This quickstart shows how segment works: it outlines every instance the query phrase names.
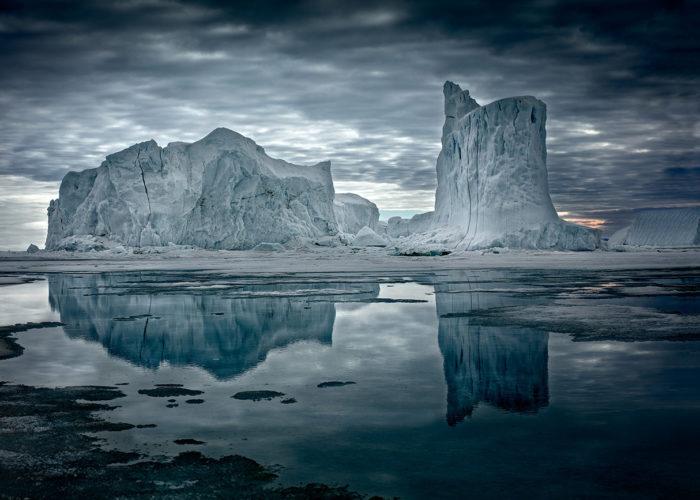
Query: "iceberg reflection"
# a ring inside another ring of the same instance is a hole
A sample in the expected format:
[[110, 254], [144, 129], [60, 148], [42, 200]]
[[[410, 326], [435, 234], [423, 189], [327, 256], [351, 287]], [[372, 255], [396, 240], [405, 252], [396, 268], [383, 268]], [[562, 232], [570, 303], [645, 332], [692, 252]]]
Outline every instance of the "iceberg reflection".
[[[110, 355], [144, 368], [155, 369], [165, 363], [175, 366], [198, 366], [220, 380], [230, 379], [246, 372], [265, 360], [269, 351], [300, 341], [311, 341], [327, 345], [332, 344], [337, 302], [354, 302], [359, 304], [346, 306], [346, 311], [379, 297], [379, 284], [371, 281], [325, 282], [309, 279], [209, 279], [193, 277], [122, 274], [49, 275], [49, 298], [51, 306], [58, 311], [67, 336], [101, 343]], [[533, 301], [520, 294], [508, 292], [509, 283], [500, 276], [491, 276], [488, 283], [498, 283], [499, 289], [483, 289], [484, 283], [465, 273], [457, 273], [434, 284], [438, 324], [438, 341], [447, 389], [447, 423], [452, 426], [471, 415], [480, 402], [512, 412], [535, 412], [549, 403], [548, 378], [548, 335], [536, 330], [479, 324], [473, 316], [478, 311]]]
[[474, 290], [467, 278], [462, 283], [436, 284], [436, 306], [439, 319], [438, 342], [443, 357], [445, 378], [447, 386], [447, 408], [446, 417], [448, 425], [453, 426], [472, 414], [477, 405], [482, 401], [504, 410], [518, 412], [535, 412], [549, 403], [548, 378], [548, 334], [529, 329], [478, 325], [472, 316], [476, 311], [515, 304], [515, 300], [503, 293]]
[[366, 283], [343, 285], [333, 283], [330, 297], [322, 294], [327, 285], [320, 283], [305, 283], [301, 286], [307, 294], [320, 293], [312, 297], [298, 295], [299, 284], [249, 284], [216, 289], [216, 293], [193, 293], [191, 289], [179, 292], [175, 282], [170, 289], [155, 282], [151, 289], [135, 279], [125, 280], [123, 275], [53, 275], [49, 277], [49, 298], [51, 306], [59, 312], [67, 336], [100, 342], [111, 355], [152, 370], [165, 362], [177, 366], [194, 365], [202, 368], [219, 379], [227, 379], [243, 373], [265, 360], [269, 351], [299, 341], [308, 340], [331, 345], [336, 301], [343, 301], [343, 288], [356, 300], [376, 297], [379, 291], [378, 284]]

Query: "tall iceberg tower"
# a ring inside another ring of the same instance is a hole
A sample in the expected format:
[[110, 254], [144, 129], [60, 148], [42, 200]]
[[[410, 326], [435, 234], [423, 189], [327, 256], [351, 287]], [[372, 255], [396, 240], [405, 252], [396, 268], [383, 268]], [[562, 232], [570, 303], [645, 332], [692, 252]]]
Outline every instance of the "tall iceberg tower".
[[460, 86], [448, 81], [444, 84], [445, 118], [442, 135], [442, 148], [437, 161], [437, 186], [435, 208], [430, 229], [411, 238], [412, 243], [443, 247], [447, 250], [467, 250], [492, 247], [533, 248], [571, 250], [592, 250], [599, 246], [599, 234], [594, 230], [564, 222], [558, 217], [549, 195], [546, 162], [546, 104], [531, 96], [510, 97], [481, 106]]

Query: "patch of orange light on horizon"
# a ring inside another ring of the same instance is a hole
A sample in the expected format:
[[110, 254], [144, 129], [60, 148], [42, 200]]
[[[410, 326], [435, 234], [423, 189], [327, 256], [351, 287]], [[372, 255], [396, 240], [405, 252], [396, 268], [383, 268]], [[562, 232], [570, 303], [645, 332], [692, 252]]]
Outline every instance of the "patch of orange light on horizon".
[[572, 215], [566, 211], [558, 212], [558, 215], [564, 220], [572, 223], [581, 225], [595, 229], [601, 228], [607, 221], [604, 219], [589, 218]]

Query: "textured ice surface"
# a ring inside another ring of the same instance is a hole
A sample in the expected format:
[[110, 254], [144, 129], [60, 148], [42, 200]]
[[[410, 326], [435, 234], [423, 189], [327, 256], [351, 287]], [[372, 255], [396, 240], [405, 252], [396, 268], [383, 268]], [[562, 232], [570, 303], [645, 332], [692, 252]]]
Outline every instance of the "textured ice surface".
[[409, 219], [398, 217], [393, 217], [388, 220], [387, 229], [387, 234], [394, 238], [408, 236], [415, 233], [425, 232], [431, 228], [433, 223], [433, 211], [421, 214], [417, 214]]
[[365, 225], [357, 234], [353, 240], [353, 245], [363, 247], [382, 247], [387, 246], [387, 241], [383, 237], [379, 235], [369, 227]]
[[[434, 214], [423, 216], [432, 220], [431, 229], [417, 229], [418, 233], [400, 244], [400, 248], [415, 248], [421, 246], [466, 250], [493, 247], [576, 250], [593, 250], [600, 244], [597, 231], [563, 222], [557, 215], [548, 192], [545, 137], [546, 107], [543, 102], [529, 96], [506, 98], [481, 107], [457, 85], [447, 81], [444, 87], [445, 113], [441, 150], [437, 162], [437, 188]], [[396, 224], [398, 236], [410, 231], [410, 224]]]
[[667, 247], [680, 247], [700, 245], [700, 207], [685, 208], [643, 210], [638, 214], [631, 225], [618, 231], [612, 235], [609, 241], [609, 246], [614, 247], [623, 245], [638, 246]]
[[336, 235], [338, 231], [333, 208], [334, 190], [328, 161], [305, 167], [270, 158], [254, 141], [225, 128], [218, 128], [201, 140], [191, 144], [176, 142], [162, 148], [152, 141], [141, 143], [109, 156], [99, 168], [67, 173], [61, 184], [58, 200], [52, 201], [49, 208], [49, 227], [46, 246], [50, 250], [66, 248], [83, 250], [86, 242], [99, 238], [134, 247], [165, 245], [169, 243], [194, 245], [205, 248], [222, 249], [252, 248], [259, 243], [289, 243]]
[[[394, 246], [399, 254], [432, 254], [497, 247], [567, 250], [593, 250], [599, 246], [599, 232], [559, 220], [548, 193], [545, 139], [546, 108], [543, 102], [529, 96], [502, 99], [482, 107], [457, 85], [447, 81], [444, 87], [445, 111], [441, 150], [437, 162], [437, 185], [435, 211], [405, 219], [393, 218], [385, 225], [379, 223], [377, 205], [355, 194], [335, 194], [328, 161], [304, 167], [271, 158], [254, 141], [222, 127], [193, 144], [177, 142], [162, 148], [150, 140], [109, 156], [99, 168], [66, 174], [57, 199], [50, 203], [46, 250], [96, 251], [126, 247], [157, 247], [169, 245], [189, 245], [209, 249], [244, 249], [275, 250], [312, 244], [335, 247], [342, 243], [364, 246], [384, 245], [385, 238], [397, 240]], [[366, 227], [369, 232], [351, 238]]]
[[336, 193], [334, 201], [334, 211], [339, 230], [345, 233], [355, 234], [365, 226], [374, 229], [378, 226], [379, 212], [377, 206], [370, 201], [358, 195], [351, 193]]

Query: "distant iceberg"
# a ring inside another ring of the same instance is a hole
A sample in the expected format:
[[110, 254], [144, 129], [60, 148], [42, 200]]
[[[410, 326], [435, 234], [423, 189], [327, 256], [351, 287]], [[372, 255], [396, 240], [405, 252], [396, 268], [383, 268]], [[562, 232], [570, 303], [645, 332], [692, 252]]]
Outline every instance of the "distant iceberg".
[[362, 228], [366, 226], [373, 230], [376, 230], [379, 219], [379, 211], [377, 205], [370, 201], [356, 194], [350, 193], [336, 193], [334, 200], [334, 211], [337, 223], [340, 231], [345, 233], [354, 234], [358, 233]]
[[644, 210], [637, 214], [631, 225], [618, 231], [611, 236], [608, 242], [609, 247], [629, 246], [680, 247], [696, 246], [700, 245], [700, 207], [653, 209]]

